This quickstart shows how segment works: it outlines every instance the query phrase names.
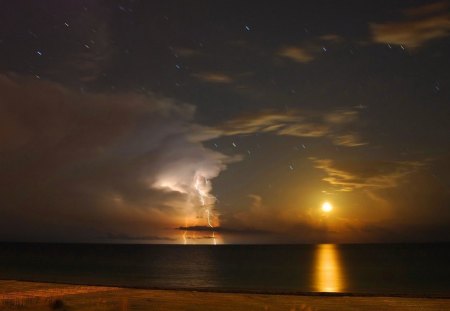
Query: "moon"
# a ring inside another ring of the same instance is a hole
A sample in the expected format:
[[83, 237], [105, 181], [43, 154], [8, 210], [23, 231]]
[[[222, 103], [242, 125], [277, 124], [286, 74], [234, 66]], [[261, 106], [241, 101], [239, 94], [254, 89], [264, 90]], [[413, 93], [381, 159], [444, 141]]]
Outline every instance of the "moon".
[[328, 202], [325, 202], [323, 203], [321, 208], [323, 212], [328, 213], [332, 211], [333, 210], [333, 206]]

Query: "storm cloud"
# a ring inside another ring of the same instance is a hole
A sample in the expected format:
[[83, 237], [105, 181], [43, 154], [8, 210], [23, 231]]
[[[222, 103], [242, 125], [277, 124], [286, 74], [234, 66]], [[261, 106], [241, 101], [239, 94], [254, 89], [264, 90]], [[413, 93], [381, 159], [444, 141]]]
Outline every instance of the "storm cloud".
[[200, 225], [204, 216], [193, 181], [201, 175], [204, 195], [209, 195], [208, 181], [218, 175], [233, 158], [203, 147], [200, 141], [193, 140], [186, 134], [196, 130], [193, 121], [195, 110], [194, 106], [156, 97], [151, 94], [141, 95], [133, 93], [111, 94], [86, 94], [73, 91], [58, 84], [25, 77], [1, 75], [0, 80], [0, 150], [1, 154], [0, 171], [2, 217], [0, 221], [2, 237], [15, 240], [26, 239], [45, 240], [94, 240], [104, 237], [121, 236], [123, 232], [130, 236], [161, 236], [163, 240], [172, 239], [173, 227], [184, 223], [190, 216]]

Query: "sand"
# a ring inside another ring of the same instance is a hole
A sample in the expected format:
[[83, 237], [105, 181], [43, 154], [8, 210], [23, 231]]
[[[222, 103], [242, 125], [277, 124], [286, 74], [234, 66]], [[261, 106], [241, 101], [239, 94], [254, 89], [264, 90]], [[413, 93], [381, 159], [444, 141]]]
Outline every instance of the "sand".
[[426, 298], [377, 297], [355, 297], [341, 296], [337, 297], [297, 295], [273, 295], [230, 293], [198, 292], [192, 291], [154, 290], [130, 289], [111, 287], [70, 285], [46, 283], [11, 281], [0, 281], [0, 310], [79, 310], [83, 311], [136, 310], [236, 310], [281, 310], [294, 311], [331, 310], [336, 311], [343, 310], [347, 311], [356, 310], [441, 310], [450, 310], [450, 299]]

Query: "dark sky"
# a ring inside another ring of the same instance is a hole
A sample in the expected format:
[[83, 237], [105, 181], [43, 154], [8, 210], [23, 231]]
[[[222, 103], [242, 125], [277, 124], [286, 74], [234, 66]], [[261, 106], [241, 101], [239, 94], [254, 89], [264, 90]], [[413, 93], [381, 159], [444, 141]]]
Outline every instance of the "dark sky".
[[[170, 243], [278, 243], [450, 241], [450, 1], [51, 1], [0, 1], [0, 241], [48, 241]], [[334, 207], [328, 214], [320, 208], [325, 201]]]

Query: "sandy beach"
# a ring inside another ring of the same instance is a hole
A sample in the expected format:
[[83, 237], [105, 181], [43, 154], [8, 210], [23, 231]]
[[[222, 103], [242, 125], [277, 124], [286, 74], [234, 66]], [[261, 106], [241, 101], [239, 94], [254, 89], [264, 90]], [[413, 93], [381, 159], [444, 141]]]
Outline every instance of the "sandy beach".
[[222, 293], [191, 291], [171, 290], [131, 289], [113, 287], [89, 286], [2, 280], [0, 284], [0, 310], [81, 310], [85, 311], [128, 310], [269, 310], [302, 310], [306, 311], [317, 310], [427, 310], [450, 310], [450, 299], [432, 298], [374, 297], [338, 296], [270, 295], [239, 293]]

